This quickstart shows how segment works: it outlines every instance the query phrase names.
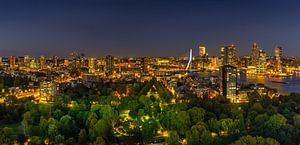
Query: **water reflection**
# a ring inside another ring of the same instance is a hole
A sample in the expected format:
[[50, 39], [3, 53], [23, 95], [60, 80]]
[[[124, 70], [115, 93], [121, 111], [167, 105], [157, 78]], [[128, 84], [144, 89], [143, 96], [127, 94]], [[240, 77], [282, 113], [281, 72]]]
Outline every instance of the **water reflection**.
[[271, 88], [275, 88], [280, 92], [293, 92], [300, 93], [300, 72], [293, 74], [293, 76], [289, 77], [274, 77], [258, 75], [249, 75], [241, 74], [240, 77], [240, 83], [246, 84], [253, 83], [261, 83]]

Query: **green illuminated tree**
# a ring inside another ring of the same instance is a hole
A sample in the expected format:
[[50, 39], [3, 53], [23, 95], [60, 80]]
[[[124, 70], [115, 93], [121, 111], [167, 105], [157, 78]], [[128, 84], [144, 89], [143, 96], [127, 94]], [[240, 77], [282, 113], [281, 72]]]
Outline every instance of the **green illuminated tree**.
[[294, 126], [298, 128], [300, 128], [300, 115], [299, 114], [295, 114], [297, 115], [294, 115], [293, 119], [294, 123]]
[[244, 136], [239, 139], [240, 140], [235, 141], [232, 145], [280, 145], [280, 143], [279, 143], [275, 140], [271, 138], [254, 137], [253, 137], [248, 135], [249, 136]]
[[78, 135], [78, 143], [81, 144], [85, 144], [87, 141], [87, 134], [85, 129], [81, 129]]
[[179, 141], [179, 137], [176, 131], [171, 131], [170, 130], [169, 135], [166, 141], [168, 143], [166, 144], [173, 145], [179, 145], [180, 144]]
[[193, 108], [188, 110], [189, 116], [190, 114], [191, 123], [194, 124], [198, 123], [199, 121], [203, 121], [205, 113], [205, 110], [201, 108], [193, 107]]
[[0, 130], [0, 144], [6, 145], [4, 144], [10, 145], [8, 144], [13, 144], [14, 140], [13, 135], [12, 137], [13, 133], [13, 129], [11, 128], [5, 127], [1, 129]]

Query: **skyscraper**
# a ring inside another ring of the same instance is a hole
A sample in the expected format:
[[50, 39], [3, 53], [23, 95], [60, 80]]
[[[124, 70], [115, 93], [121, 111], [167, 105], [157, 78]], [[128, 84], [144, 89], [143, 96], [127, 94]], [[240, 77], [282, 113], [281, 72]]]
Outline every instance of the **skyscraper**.
[[258, 64], [259, 50], [256, 42], [254, 42], [252, 48], [251, 61], [251, 65], [256, 66]]
[[28, 55], [24, 55], [23, 62], [22, 63], [23, 67], [27, 68], [30, 67], [31, 57]]
[[265, 73], [266, 71], [267, 57], [266, 51], [265, 53], [263, 50], [259, 50], [259, 56], [258, 54], [259, 58], [258, 56], [257, 66], [256, 71], [257, 69], [257, 73]]
[[146, 57], [142, 57], [141, 60], [141, 71], [145, 73], [146, 72], [148, 72], [148, 62]]
[[58, 65], [58, 56], [54, 56], [53, 59], [53, 64], [56, 68]]
[[232, 103], [237, 102], [237, 69], [236, 67], [229, 65], [226, 65], [222, 66], [221, 74], [222, 82], [222, 92], [223, 96], [230, 100]]
[[58, 93], [59, 87], [58, 89], [58, 84], [57, 84], [53, 82], [44, 81], [40, 82], [40, 101], [46, 101], [50, 100], [50, 97]]
[[88, 58], [88, 68], [94, 69], [95, 68], [95, 64], [96, 62], [95, 58]]
[[275, 50], [275, 72], [280, 73], [282, 72], [282, 61], [281, 63], [282, 55], [282, 47], [278, 46], [280, 47], [276, 47]]
[[206, 69], [208, 66], [208, 58], [209, 60], [208, 55], [206, 52], [206, 47], [202, 45], [200, 45], [199, 48], [199, 57], [198, 61], [195, 62], [198, 62], [198, 65], [200, 69]]
[[206, 47], [201, 45], [199, 47], [199, 56], [202, 57], [206, 56]]
[[236, 46], [232, 45], [228, 46], [226, 46], [221, 48], [221, 56], [223, 60], [222, 66], [223, 65], [231, 65], [235, 66], [236, 64]]
[[40, 68], [43, 69], [46, 67], [46, 60], [44, 56], [40, 56], [39, 63], [40, 61]]
[[214, 69], [218, 67], [218, 57], [217, 56], [213, 56], [209, 58], [210, 62], [209, 60], [210, 64], [210, 66], [209, 64], [210, 68]]
[[11, 68], [15, 68], [16, 64], [16, 57], [14, 56], [10, 56], [9, 59], [9, 67]]
[[106, 55], [105, 62], [105, 71], [108, 73], [112, 73], [114, 70], [114, 57], [110, 55], [108, 55], [107, 57]]

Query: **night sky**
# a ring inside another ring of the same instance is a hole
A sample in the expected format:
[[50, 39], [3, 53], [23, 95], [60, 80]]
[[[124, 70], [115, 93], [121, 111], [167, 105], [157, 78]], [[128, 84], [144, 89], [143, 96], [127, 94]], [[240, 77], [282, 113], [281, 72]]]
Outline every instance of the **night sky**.
[[221, 45], [236, 44], [239, 55], [246, 55], [250, 54], [252, 44], [254, 40], [262, 48], [272, 56], [275, 45], [282, 45], [284, 55], [300, 56], [300, 0], [194, 0], [80, 0], [0, 0], [0, 56], [11, 55], [23, 55], [28, 54], [34, 56], [43, 55], [50, 56], [54, 55], [65, 56], [72, 52], [84, 53], [88, 56], [98, 57], [110, 54], [117, 56], [181, 56], [188, 55], [189, 48], [194, 48], [196, 55], [198, 45], [202, 44], [207, 46], [207, 50], [210, 55], [214, 55], [219, 54], [219, 49]]

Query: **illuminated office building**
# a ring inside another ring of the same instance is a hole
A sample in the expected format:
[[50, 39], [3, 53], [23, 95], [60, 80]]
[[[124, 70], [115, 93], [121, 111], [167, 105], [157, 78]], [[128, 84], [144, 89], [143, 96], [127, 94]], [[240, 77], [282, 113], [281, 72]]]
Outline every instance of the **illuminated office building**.
[[16, 57], [14, 56], [10, 56], [9, 59], [9, 67], [11, 68], [15, 68], [16, 66]]
[[266, 51], [265, 53], [263, 50], [259, 50], [259, 55], [256, 67], [258, 73], [265, 73], [266, 71], [267, 57]]
[[211, 69], [215, 69], [218, 68], [218, 57], [216, 56], [211, 56], [213, 57], [209, 57], [209, 62], [210, 62], [209, 66]]
[[105, 71], [108, 73], [112, 73], [114, 70], [114, 57], [110, 55], [108, 55], [107, 57], [106, 55], [105, 62]]
[[206, 47], [205, 46], [201, 46], [200, 44], [199, 49], [199, 56], [202, 57], [206, 56], [207, 55], [206, 52]]
[[96, 62], [95, 58], [88, 58], [88, 68], [95, 68]]
[[258, 48], [257, 43], [254, 42], [252, 48], [251, 61], [251, 65], [256, 66], [258, 64], [259, 54], [260, 52]]
[[148, 62], [146, 57], [142, 57], [141, 60], [141, 68], [142, 72], [145, 72], [143, 73], [148, 72]]
[[58, 85], [56, 83], [45, 81], [41, 82], [40, 83], [40, 93], [41, 101], [46, 101], [50, 100], [50, 97], [58, 93]]
[[229, 65], [225, 65], [223, 66], [222, 67], [221, 73], [222, 83], [222, 92], [223, 96], [230, 100], [232, 103], [238, 102], [237, 93], [237, 68], [233, 66]]
[[221, 48], [221, 57], [223, 60], [222, 66], [223, 65], [231, 65], [235, 66], [236, 64], [236, 47], [233, 45], [229, 45], [231, 46], [226, 46]]
[[53, 59], [53, 63], [54, 67], [57, 67], [58, 65], [58, 56], [54, 56]]
[[25, 67], [29, 67], [30, 66], [30, 62], [31, 60], [30, 56], [26, 55], [25, 55], [23, 60], [25, 61], [23, 63]]
[[46, 68], [46, 60], [44, 56], [40, 56], [39, 63], [40, 61], [40, 68], [42, 69]]
[[280, 73], [282, 72], [282, 59], [281, 61], [282, 57], [282, 47], [276, 47], [275, 50], [275, 72]]

